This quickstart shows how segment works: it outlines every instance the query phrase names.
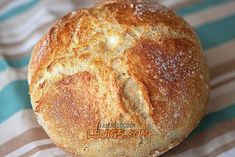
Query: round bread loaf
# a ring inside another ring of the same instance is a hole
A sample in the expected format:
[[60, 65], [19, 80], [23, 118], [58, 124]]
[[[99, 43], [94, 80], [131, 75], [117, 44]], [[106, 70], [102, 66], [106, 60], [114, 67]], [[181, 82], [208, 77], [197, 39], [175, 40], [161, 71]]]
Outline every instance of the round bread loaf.
[[92, 8], [72, 12], [60, 19], [40, 41], [34, 48], [29, 66], [28, 80], [29, 84], [32, 106], [39, 122], [54, 143], [73, 156], [86, 157], [138, 157], [157, 156], [178, 145], [197, 126], [205, 111], [208, 100], [208, 69], [206, 59], [202, 52], [202, 47], [196, 35], [188, 24], [181, 18], [177, 16], [173, 12], [158, 4], [129, 0], [127, 1], [111, 1], [97, 5]]

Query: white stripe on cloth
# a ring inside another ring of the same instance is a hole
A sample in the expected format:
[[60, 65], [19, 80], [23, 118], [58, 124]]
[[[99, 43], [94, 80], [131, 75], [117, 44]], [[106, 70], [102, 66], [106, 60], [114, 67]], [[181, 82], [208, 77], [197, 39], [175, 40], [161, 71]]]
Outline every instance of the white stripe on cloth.
[[27, 65], [26, 67], [20, 68], [16, 69], [18, 68], [8, 68], [5, 70], [1, 72], [0, 73], [0, 91], [7, 85], [12, 82], [18, 80], [25, 80], [27, 77]]
[[24, 109], [26, 110], [22, 110], [16, 113], [8, 119], [2, 123], [0, 125], [0, 145], [12, 139], [30, 129], [40, 127], [36, 120], [35, 115], [31, 109]]
[[220, 146], [230, 142], [234, 140], [235, 138], [235, 130], [226, 133], [213, 139], [209, 141], [205, 144], [201, 146], [194, 148], [178, 154], [171, 157], [196, 157], [205, 155], [220, 147]]
[[0, 2], [0, 6], [5, 4], [5, 2], [6, 4], [8, 0], [1, 0]]
[[42, 139], [44, 140], [40, 140], [29, 143], [10, 153], [5, 156], [6, 157], [16, 157], [21, 155], [34, 148], [38, 146], [49, 144], [52, 144], [52, 141], [49, 139]]
[[217, 66], [218, 65], [223, 65], [221, 64], [231, 61], [229, 60], [233, 60], [235, 59], [235, 55], [233, 54], [235, 54], [234, 49], [235, 51], [235, 40], [232, 40], [216, 47], [210, 49], [206, 51], [206, 54], [208, 59], [208, 63], [209, 67]]
[[21, 25], [17, 24], [14, 25], [15, 28], [12, 31], [12, 27], [11, 29], [7, 28], [10, 25], [6, 24], [5, 25], [6, 28], [2, 27], [1, 26], [0, 43], [5, 43], [3, 44], [18, 42], [23, 40], [24, 36], [28, 36], [34, 29], [41, 25], [41, 23], [47, 23], [53, 20], [55, 20], [55, 17], [51, 15], [44, 9], [40, 9], [35, 14]]
[[224, 93], [233, 91], [235, 87], [235, 81], [228, 83], [220, 87], [213, 89], [213, 92], [211, 93], [211, 97], [209, 98], [214, 99], [216, 98]]
[[44, 7], [40, 4], [42, 3], [40, 1], [39, 3], [26, 11], [25, 11], [10, 18], [6, 20], [1, 22], [0, 24], [0, 28], [8, 28], [6, 29], [15, 28], [17, 24], [18, 27], [19, 26], [23, 24], [27, 21], [34, 15], [35, 15], [37, 11], [38, 13], [38, 10], [42, 9]]
[[[223, 93], [222, 94], [218, 96], [213, 98], [214, 99], [210, 99], [207, 109], [207, 114], [209, 113], [218, 111], [229, 106], [235, 102], [235, 96], [234, 98], [235, 92], [235, 88], [229, 90], [228, 91], [226, 90], [223, 90], [228, 92]], [[220, 89], [226, 88], [226, 86], [221, 86]], [[212, 95], [213, 95], [213, 91], [211, 91], [211, 95]], [[211, 97], [213, 96], [211, 96], [209, 96]]]
[[31, 157], [44, 157], [48, 156], [49, 153], [51, 157], [71, 157], [62, 150], [57, 147], [53, 147], [55, 148], [51, 148], [44, 150], [39, 151], [32, 155]]
[[235, 1], [231, 1], [230, 3], [226, 3], [219, 5], [214, 6], [202, 11], [191, 14], [184, 16], [183, 17], [191, 26], [196, 27], [197, 27], [203, 24], [221, 19], [234, 13], [235, 13]]
[[11, 47], [3, 48], [0, 49], [1, 54], [10, 55], [21, 54], [32, 50], [33, 46], [40, 40], [44, 33], [45, 32], [35, 32], [32, 36], [22, 43], [22, 44]]
[[[24, 41], [18, 44], [14, 45], [8, 45], [10, 46], [0, 48], [0, 54], [2, 55], [6, 55], [11, 56], [25, 54], [27, 52], [32, 51], [32, 49], [35, 45], [42, 37], [46, 32], [47, 30], [50, 26], [48, 22], [42, 22], [40, 25], [42, 26], [37, 26], [37, 28], [32, 28], [36, 30], [30, 30], [34, 33], [27, 32], [29, 33], [22, 36], [19, 36], [19, 38], [23, 37], [27, 35], [28, 35]], [[41, 28], [39, 27], [44, 26], [44, 25], [46, 26]], [[38, 30], [39, 29], [41, 30]]]
[[159, 2], [165, 6], [170, 8], [180, 3], [186, 2], [189, 0], [159, 0]]
[[214, 79], [210, 81], [211, 85], [212, 86], [217, 85], [219, 83], [229, 79], [230, 78], [234, 78], [235, 76], [235, 70], [233, 71], [232, 71], [217, 77]]
[[[63, 16], [69, 12], [73, 10], [77, 9], [79, 8], [76, 8], [72, 2], [67, 0], [53, 0], [47, 1], [49, 0], [43, 0], [43, 4], [47, 9], [49, 12], [55, 14], [55, 15], [61, 17], [59, 16]], [[81, 8], [81, 6], [77, 6], [80, 8]]]
[[[220, 110], [220, 109], [224, 108], [230, 104], [234, 103], [235, 101], [235, 96], [234, 98], [235, 92], [235, 78], [233, 81], [227, 82], [225, 81], [235, 77], [235, 70], [222, 75], [221, 75], [210, 81], [211, 86], [215, 85], [220, 84], [218, 83], [224, 82], [222, 85], [217, 87], [212, 90], [211, 91], [210, 95], [210, 99], [207, 112], [208, 113]], [[224, 52], [222, 56], [226, 56], [226, 52], [224, 55]], [[218, 60], [220, 59], [218, 58], [217, 58]], [[229, 55], [232, 56], [234, 55]]]
[[[41, 37], [46, 31], [50, 26], [49, 24], [53, 22], [51, 21], [54, 21], [54, 18], [47, 16], [47, 18], [45, 18], [42, 20], [37, 22], [37, 24], [34, 22], [30, 24], [34, 26], [32, 26], [24, 29], [23, 33], [18, 33], [18, 35], [10, 36], [7, 38], [0, 38], [0, 43], [8, 44], [8, 46], [4, 47], [1, 48], [2, 54], [12, 55], [27, 51], [34, 46], [35, 42], [32, 42], [33, 41], [38, 41]], [[38, 29], [45, 25], [46, 27], [39, 31]], [[29, 45], [31, 46], [24, 46], [29, 44], [29, 40], [32, 44]], [[10, 43], [17, 43], [14, 45], [10, 45]], [[35, 38], [36, 36], [36, 40], [31, 38]], [[39, 36], [35, 35], [38, 34]]]
[[[222, 153], [223, 154], [218, 155], [218, 157], [234, 157], [235, 152], [235, 148], [231, 149], [227, 151]], [[235, 146], [234, 145], [234, 147], [235, 147]]]
[[14, 1], [14, 3], [8, 3], [5, 7], [0, 10], [0, 16], [1, 16], [5, 13], [12, 9], [14, 9], [14, 8], [22, 5], [31, 1], [32, 0], [17, 0], [19, 1]]

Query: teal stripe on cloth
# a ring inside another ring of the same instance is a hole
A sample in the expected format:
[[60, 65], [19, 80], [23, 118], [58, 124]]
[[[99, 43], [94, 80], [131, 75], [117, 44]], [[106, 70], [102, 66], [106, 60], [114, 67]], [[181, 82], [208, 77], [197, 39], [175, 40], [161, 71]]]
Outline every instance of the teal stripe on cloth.
[[235, 39], [235, 14], [224, 18], [217, 21], [211, 22], [203, 25], [196, 28], [195, 29], [203, 45], [204, 49], [208, 49], [213, 47], [218, 46], [230, 40]]
[[0, 16], [0, 22], [3, 22], [10, 18], [15, 16], [21, 13], [26, 11], [32, 7], [40, 1], [38, 0], [32, 0], [20, 6], [18, 6], [14, 8], [9, 10], [1, 15]]
[[10, 65], [12, 67], [17, 67], [18, 68], [26, 66], [29, 62], [30, 58], [30, 55], [28, 55], [20, 59], [14, 60], [7, 60], [9, 66]]
[[0, 124], [11, 116], [18, 111], [22, 109], [27, 109], [31, 108], [30, 102], [30, 98], [28, 94], [28, 85], [26, 80], [20, 80], [13, 82], [6, 86], [0, 93]]
[[177, 14], [182, 16], [188, 14], [200, 11], [204, 9], [208, 9], [206, 8], [216, 5], [220, 5], [218, 4], [234, 1], [232, 0], [198, 0], [198, 2], [196, 2], [191, 5], [187, 6], [183, 8], [177, 9], [176, 12]]
[[6, 69], [7, 67], [20, 68], [28, 65], [31, 55], [28, 55], [24, 57], [19, 59], [1, 59], [0, 62], [0, 72]]
[[235, 104], [233, 104], [219, 111], [207, 114], [202, 120], [197, 128], [191, 133], [190, 137], [195, 135], [199, 133], [208, 129], [214, 125], [218, 123], [220, 123], [228, 120], [235, 119]]
[[7, 62], [4, 60], [0, 60], [0, 72], [6, 69], [8, 66]]

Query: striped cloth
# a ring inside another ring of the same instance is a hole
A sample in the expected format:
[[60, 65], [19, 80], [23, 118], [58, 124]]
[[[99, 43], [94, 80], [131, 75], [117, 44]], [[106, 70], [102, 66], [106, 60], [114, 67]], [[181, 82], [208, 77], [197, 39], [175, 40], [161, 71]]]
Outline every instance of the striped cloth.
[[[92, 5], [92, 0], [7, 0], [0, 0], [0, 157], [4, 156], [11, 157], [26, 157], [30, 156], [35, 157], [68, 157], [65, 153], [54, 145], [42, 129], [37, 123], [31, 108], [28, 92], [28, 87], [26, 79], [27, 67], [33, 45], [39, 40], [57, 18], [62, 16], [67, 12], [78, 8]], [[166, 157], [213, 157], [217, 156], [222, 157], [235, 157], [235, 0], [159, 0], [165, 5], [176, 10], [177, 14], [181, 15], [190, 24], [194, 27], [202, 42], [209, 64], [211, 79], [211, 89], [210, 100], [207, 112], [200, 124], [185, 141], [175, 148], [163, 156]]]

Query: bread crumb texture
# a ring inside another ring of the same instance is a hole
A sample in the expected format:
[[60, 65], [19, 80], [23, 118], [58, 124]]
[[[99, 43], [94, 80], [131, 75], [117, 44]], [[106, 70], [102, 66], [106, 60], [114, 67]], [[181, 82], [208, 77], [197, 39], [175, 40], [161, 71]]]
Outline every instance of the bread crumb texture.
[[[206, 59], [202, 52], [201, 45], [196, 35], [188, 24], [181, 18], [177, 16], [173, 12], [158, 4], [131, 0], [125, 1], [111, 1], [99, 4], [92, 8], [72, 12], [57, 21], [47, 34], [42, 38], [34, 48], [29, 66], [28, 80], [33, 109], [41, 125], [57, 146], [62, 148], [71, 155], [78, 157], [139, 157], [158, 156], [180, 143], [198, 124], [204, 113], [208, 100], [208, 69]], [[133, 124], [132, 128], [109, 125], [108, 123]], [[99, 128], [101, 123], [107, 123], [106, 128]]]

